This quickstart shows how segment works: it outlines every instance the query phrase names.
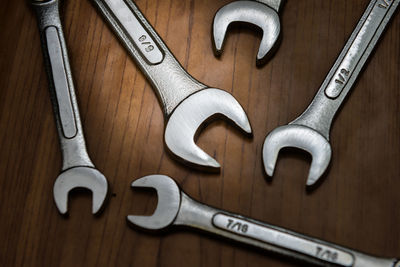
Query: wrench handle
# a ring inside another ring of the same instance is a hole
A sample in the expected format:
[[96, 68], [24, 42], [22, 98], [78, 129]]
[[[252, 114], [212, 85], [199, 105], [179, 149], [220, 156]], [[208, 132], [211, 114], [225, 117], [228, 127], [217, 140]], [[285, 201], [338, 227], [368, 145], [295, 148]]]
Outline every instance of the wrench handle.
[[341, 104], [353, 85], [383, 32], [394, 12], [398, 6], [400, 0], [371, 0], [368, 6], [335, 63], [328, 74], [311, 104], [303, 114], [290, 124], [296, 124], [305, 125], [318, 131], [328, 139], [331, 124], [334, 117]]
[[66, 170], [73, 167], [81, 166], [94, 167], [87, 153], [79, 113], [67, 51], [59, 14], [59, 0], [32, 0], [32, 4], [36, 12], [45, 64], [49, 82], [51, 100], [53, 105], [53, 109], [56, 120], [57, 127], [63, 158], [63, 162], [62, 171]]
[[93, 0], [101, 13], [111, 28], [118, 37], [124, 46], [151, 83], [156, 92], [163, 107], [164, 113], [167, 118], [179, 103], [192, 94], [198, 91], [206, 88], [206, 86], [200, 83], [187, 73], [172, 54], [156, 32], [141, 12], [133, 2], [129, 0]]
[[298, 259], [321, 266], [340, 266], [363, 267], [398, 267], [400, 264], [396, 259], [379, 258], [371, 256], [327, 242], [278, 227], [224, 211], [213, 208], [195, 201], [182, 192], [182, 196], [180, 210], [174, 224], [190, 226], [222, 236], [237, 241], [258, 247], [273, 252]]

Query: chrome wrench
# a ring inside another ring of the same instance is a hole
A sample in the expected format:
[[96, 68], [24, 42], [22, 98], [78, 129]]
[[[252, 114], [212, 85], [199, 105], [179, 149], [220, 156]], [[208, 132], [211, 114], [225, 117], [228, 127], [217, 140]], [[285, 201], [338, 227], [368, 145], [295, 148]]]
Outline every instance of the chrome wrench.
[[108, 23], [152, 85], [156, 92], [162, 105], [167, 122], [165, 129], [164, 141], [169, 151], [179, 159], [190, 165], [216, 171], [220, 168], [219, 163], [197, 146], [194, 142], [194, 137], [200, 128], [207, 120], [222, 116], [229, 119], [245, 132], [251, 135], [251, 126], [243, 109], [233, 96], [222, 90], [209, 87], [197, 81], [184, 70], [134, 3], [128, 0], [93, 0]]
[[253, 0], [247, 1], [242, 0], [238, 1], [234, 1], [220, 8], [215, 15], [213, 22], [213, 33], [212, 31], [214, 54], [219, 57], [222, 53], [226, 35], [228, 28], [231, 24], [240, 22], [247, 23], [257, 26], [263, 31], [263, 35], [256, 59], [256, 65], [260, 66], [265, 64], [275, 50], [281, 31], [279, 15], [278, 14], [282, 5], [283, 0]]
[[75, 188], [85, 188], [91, 190], [93, 195], [92, 210], [92, 214], [97, 214], [101, 209], [105, 202], [108, 189], [108, 184], [106, 178], [95, 168], [88, 155], [86, 148], [72, 77], [67, 50], [59, 14], [59, 0], [32, 0], [31, 3], [36, 11], [46, 69], [48, 76], [51, 98], [62, 152], [63, 162], [61, 173], [57, 178], [53, 190], [54, 199], [58, 209], [61, 214], [66, 214], [68, 210], [68, 193]]
[[333, 118], [361, 71], [366, 61], [373, 50], [378, 40], [398, 6], [400, 0], [371, 0], [359, 22], [332, 68], [328, 74], [312, 102], [302, 115], [287, 125], [276, 128], [266, 137], [263, 148], [263, 155], [264, 165], [266, 172], [269, 176], [273, 175], [276, 162], [280, 149], [284, 147], [296, 147], [308, 151], [313, 157], [312, 162], [307, 181], [307, 185], [312, 185], [316, 183], [328, 167], [331, 157], [331, 147], [329, 141], [329, 133]]
[[158, 203], [154, 215], [148, 216], [128, 215], [127, 220], [135, 226], [150, 230], [159, 230], [167, 228], [173, 225], [180, 225], [195, 228], [213, 233], [227, 238], [297, 259], [322, 266], [375, 267], [400, 267], [400, 262], [395, 259], [379, 258], [365, 254], [324, 241], [265, 223], [211, 207], [198, 202], [192, 199], [180, 189], [174, 180], [167, 176], [161, 175], [150, 175], [134, 181], [131, 186], [135, 188], [152, 188], [157, 191]]

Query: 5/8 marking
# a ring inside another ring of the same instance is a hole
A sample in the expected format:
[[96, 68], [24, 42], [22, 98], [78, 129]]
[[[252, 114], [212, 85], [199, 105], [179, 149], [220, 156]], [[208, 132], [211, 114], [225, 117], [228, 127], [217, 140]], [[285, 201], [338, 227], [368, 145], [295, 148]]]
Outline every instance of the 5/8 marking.
[[154, 46], [150, 43], [152, 42], [146, 41], [147, 37], [146, 35], [143, 35], [138, 39], [140, 43], [141, 44], [146, 46], [145, 49], [146, 52], [150, 52], [154, 50]]
[[381, 8], [387, 9], [391, 3], [393, 1], [391, 0], [380, 0], [384, 3], [380, 3], [378, 6]]

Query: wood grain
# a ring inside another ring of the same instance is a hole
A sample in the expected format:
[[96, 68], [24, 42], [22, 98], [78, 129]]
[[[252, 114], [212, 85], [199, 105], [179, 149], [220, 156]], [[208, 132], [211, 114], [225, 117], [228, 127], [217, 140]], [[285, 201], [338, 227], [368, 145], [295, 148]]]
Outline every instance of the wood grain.
[[290, 266], [298, 266], [298, 263], [206, 234], [179, 228], [159, 235], [137, 231], [127, 225], [125, 218], [128, 214], [151, 214], [156, 205], [156, 196], [130, 189], [130, 181], [145, 175], [159, 173], [174, 177], [190, 196], [207, 204], [372, 254], [389, 257], [400, 256], [400, 82], [398, 72], [400, 65], [400, 17], [396, 15], [334, 123], [331, 134], [333, 157], [329, 171], [318, 188], [310, 192], [305, 191], [305, 183], [310, 164], [310, 157], [302, 152], [289, 150], [280, 154], [275, 176], [269, 180], [264, 173], [261, 158], [262, 144], [267, 133], [279, 125], [286, 124], [300, 114], [310, 102], [367, 5], [367, 0], [348, 1], [344, 0], [326, 1], [314, 0], [288, 1], [281, 15], [283, 34], [282, 42], [274, 58], [263, 68], [255, 68], [255, 57], [261, 37], [260, 33], [244, 26], [230, 29], [223, 56], [218, 60], [212, 54], [210, 32], [213, 14], [230, 0], [137, 0], [137, 4], [184, 67], [196, 78], [208, 85], [226, 90], [236, 97], [248, 113], [254, 132], [253, 139], [244, 137], [238, 130], [222, 121], [214, 122], [202, 132], [197, 143], [222, 164], [221, 174], [210, 174], [192, 170], [172, 160], [163, 145], [164, 118], [157, 99], [150, 86], [89, 1], [68, 0], [62, 6], [63, 22], [89, 154], [95, 164], [110, 181], [113, 195], [101, 217], [91, 217], [91, 194], [77, 193], [70, 198], [70, 215], [67, 219], [58, 214], [52, 198], [52, 187], [61, 167], [61, 156], [53, 117], [35, 17], [26, 1], [4, 1], [0, 16], [1, 41], [0, 52], [0, 266]]

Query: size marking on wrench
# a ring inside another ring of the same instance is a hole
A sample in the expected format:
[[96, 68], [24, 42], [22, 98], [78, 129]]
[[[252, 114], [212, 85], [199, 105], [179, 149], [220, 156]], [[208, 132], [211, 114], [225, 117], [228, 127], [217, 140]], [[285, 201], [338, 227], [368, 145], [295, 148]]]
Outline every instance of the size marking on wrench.
[[[368, 49], [371, 43], [365, 40], [372, 40], [377, 31], [383, 22], [383, 19], [386, 15], [390, 7], [394, 2], [390, 0], [378, 0], [379, 4], [374, 6], [367, 15], [368, 19], [364, 21], [362, 26], [357, 33], [357, 34], [341, 62], [338, 66], [334, 75], [327, 86], [325, 92], [328, 98], [334, 99], [338, 97], [345, 87], [350, 78], [358, 66], [361, 59], [365, 53], [369, 53]], [[376, 21], [380, 21], [380, 23], [372, 23]]]
[[240, 242], [283, 255], [288, 256], [320, 266], [369, 267], [399, 267], [399, 262], [395, 259], [375, 257], [331, 243], [301, 234], [279, 227], [225, 211], [217, 209], [196, 201], [183, 192], [172, 178], [162, 175], [151, 175], [135, 180], [130, 186], [137, 188], [153, 188], [157, 191], [158, 202], [155, 211], [152, 216], [131, 215], [127, 216], [128, 221], [138, 227], [150, 230], [160, 230], [174, 226], [186, 226], [206, 231]]
[[296, 237], [292, 235], [272, 229], [266, 227], [243, 219], [221, 213], [218, 213], [212, 217], [212, 221], [213, 225], [220, 229], [264, 242], [272, 243], [277, 246], [283, 247], [329, 262], [342, 265], [340, 266], [352, 266], [354, 262], [354, 259], [352, 255], [343, 251], [307, 240], [307, 239]]
[[166, 120], [164, 139], [167, 148], [176, 158], [192, 166], [212, 171], [219, 170], [220, 164], [196, 145], [194, 141], [202, 125], [211, 120], [224, 118], [233, 123], [250, 136], [252, 130], [245, 111], [234, 97], [226, 91], [210, 87], [199, 82], [186, 72], [169, 50], [160, 37], [145, 18], [141, 12], [133, 2], [128, 0], [93, 0], [99, 10], [147, 78], [158, 96], [164, 112]]
[[378, 6], [381, 8], [387, 9], [389, 6], [390, 3], [391, 5], [392, 0], [380, 0], [384, 3], [380, 3]]
[[312, 161], [306, 185], [312, 185], [316, 183], [326, 170], [330, 162], [332, 154], [332, 150], [329, 141], [329, 134], [332, 122], [336, 114], [360, 73], [367, 60], [399, 4], [400, 0], [371, 0], [365, 11], [354, 30], [328, 74], [310, 105], [307, 108], [300, 116], [287, 125], [278, 127], [269, 133], [265, 140], [263, 148], [263, 160], [266, 173], [270, 176], [273, 175], [279, 151], [284, 147], [295, 147], [309, 152], [312, 156]]
[[137, 18], [133, 20], [132, 15], [136, 16], [134, 12], [131, 11], [129, 7], [124, 0], [106, 0], [108, 7], [113, 14], [118, 14], [118, 18], [123, 30], [126, 31], [126, 35], [130, 37], [132, 41], [145, 59], [151, 64], [158, 64], [163, 61], [164, 55], [158, 47], [156, 43], [148, 32], [144, 28]]

